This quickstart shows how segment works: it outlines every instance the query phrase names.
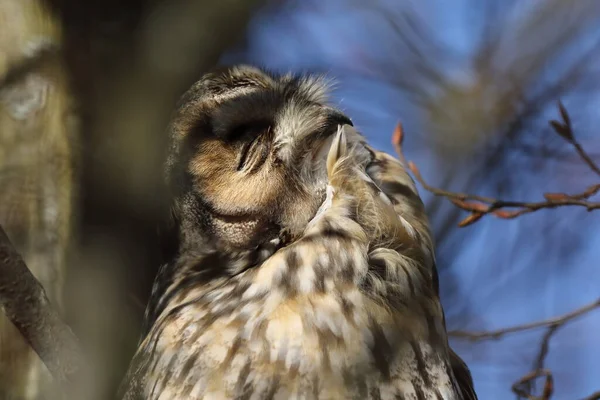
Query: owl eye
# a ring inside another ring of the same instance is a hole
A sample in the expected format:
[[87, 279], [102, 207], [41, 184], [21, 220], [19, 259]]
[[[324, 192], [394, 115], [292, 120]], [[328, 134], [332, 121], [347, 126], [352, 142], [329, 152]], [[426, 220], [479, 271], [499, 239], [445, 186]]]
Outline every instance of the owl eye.
[[248, 142], [243, 145], [242, 148], [239, 159], [238, 163], [237, 168], [238, 171], [243, 170], [242, 169], [246, 163], [246, 161], [248, 158], [249, 151], [254, 143], [256, 142], [257, 138], [254, 139], [249, 142]]
[[238, 171], [242, 170], [250, 161], [253, 165], [257, 166], [263, 162], [266, 157], [266, 146], [268, 141], [267, 134], [271, 131], [270, 124], [266, 123], [254, 123], [256, 124], [244, 125], [233, 130], [229, 138], [230, 142], [239, 142], [243, 143], [240, 150], [237, 167]]

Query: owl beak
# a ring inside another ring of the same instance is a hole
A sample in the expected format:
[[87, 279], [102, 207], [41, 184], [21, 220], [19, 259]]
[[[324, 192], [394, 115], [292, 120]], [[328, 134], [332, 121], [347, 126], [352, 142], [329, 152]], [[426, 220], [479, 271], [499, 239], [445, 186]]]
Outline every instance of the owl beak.
[[324, 107], [328, 122], [332, 125], [347, 125], [354, 126], [350, 118], [337, 109], [330, 107]]

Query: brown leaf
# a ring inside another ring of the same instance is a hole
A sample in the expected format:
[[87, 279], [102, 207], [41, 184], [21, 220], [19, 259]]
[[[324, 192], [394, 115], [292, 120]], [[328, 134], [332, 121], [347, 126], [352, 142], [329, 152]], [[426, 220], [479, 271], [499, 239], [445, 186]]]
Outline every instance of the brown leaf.
[[469, 211], [479, 212], [484, 213], [488, 211], [489, 210], [489, 206], [487, 204], [474, 202], [469, 202], [458, 199], [450, 199], [450, 201], [458, 207]]
[[553, 378], [551, 374], [550, 373], [547, 377], [543, 388], [542, 399], [546, 400], [550, 400], [554, 392], [554, 385]]
[[563, 193], [544, 193], [544, 198], [549, 201], [561, 201], [567, 199], [567, 195]]
[[411, 161], [409, 161], [408, 164], [409, 169], [416, 175], [419, 175], [419, 171], [415, 163]]
[[567, 126], [570, 130], [571, 126], [571, 121], [567, 111], [561, 101], [559, 101], [558, 104], [559, 110], [566, 127]]
[[458, 227], [465, 227], [472, 224], [476, 222], [483, 217], [484, 214], [480, 213], [474, 212], [461, 221], [459, 222]]
[[600, 191], [600, 184], [596, 184], [589, 187], [582, 193], [582, 197], [586, 198], [591, 196], [595, 194], [599, 191]]
[[504, 219], [509, 219], [514, 218], [519, 215], [520, 215], [521, 211], [518, 210], [516, 211], [497, 210], [493, 212], [493, 215], [499, 218]]
[[567, 126], [555, 120], [551, 120], [549, 123], [555, 131], [555, 132], [568, 141], [572, 141], [573, 139], [573, 135], [571, 129]]
[[394, 132], [392, 136], [392, 144], [396, 146], [398, 146], [402, 145], [404, 137], [402, 124], [399, 122], [396, 126], [394, 130]]

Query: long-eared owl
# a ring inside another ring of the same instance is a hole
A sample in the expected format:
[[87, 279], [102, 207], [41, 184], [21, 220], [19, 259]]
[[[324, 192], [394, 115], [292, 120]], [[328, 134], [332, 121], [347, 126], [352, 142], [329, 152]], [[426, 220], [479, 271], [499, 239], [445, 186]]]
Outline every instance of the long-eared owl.
[[440, 302], [431, 231], [414, 183], [398, 160], [369, 146], [346, 115], [328, 103], [328, 82], [323, 77], [308, 75], [276, 75], [251, 66], [234, 66], [207, 74], [184, 94], [168, 129], [171, 142], [165, 170], [172, 201], [172, 214], [177, 233], [177, 250], [171, 260], [159, 269], [147, 309], [143, 336], [121, 390], [125, 399], [424, 399], [476, 399], [468, 368], [448, 346], [444, 317]]

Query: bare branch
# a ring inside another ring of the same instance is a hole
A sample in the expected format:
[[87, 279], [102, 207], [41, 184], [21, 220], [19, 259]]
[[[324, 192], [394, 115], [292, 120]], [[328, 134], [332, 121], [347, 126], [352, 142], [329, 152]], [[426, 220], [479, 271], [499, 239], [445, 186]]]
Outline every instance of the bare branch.
[[[519, 396], [526, 399], [537, 400], [550, 400], [553, 394], [554, 388], [554, 379], [551, 371], [546, 369], [544, 365], [549, 349], [549, 342], [552, 337], [559, 329], [575, 319], [584, 315], [596, 309], [600, 308], [600, 298], [593, 302], [559, 317], [510, 327], [492, 331], [475, 332], [463, 331], [451, 331], [447, 334], [453, 337], [466, 339], [474, 341], [493, 339], [499, 339], [505, 335], [545, 327], [546, 331], [540, 343], [540, 348], [533, 371], [526, 374], [512, 385], [512, 391]], [[539, 377], [545, 377], [544, 384], [542, 388], [542, 393], [539, 397], [532, 394], [535, 382]], [[598, 399], [599, 392], [586, 398], [585, 400]]]
[[[554, 388], [554, 380], [551, 371], [547, 370], [536, 370], [525, 375], [512, 385], [511, 390], [519, 396], [531, 400], [549, 400], [553, 394]], [[539, 377], [545, 377], [543, 390], [541, 396], [533, 396], [527, 388], [528, 386]]]
[[600, 176], [600, 169], [596, 163], [591, 159], [587, 153], [576, 139], [573, 130], [570, 117], [562, 102], [559, 102], [558, 105], [560, 114], [563, 121], [559, 122], [555, 120], [550, 121], [550, 124], [557, 134], [558, 134], [574, 147], [580, 157], [588, 166], [593, 172]]
[[[445, 197], [457, 207], [471, 213], [459, 223], [459, 227], [464, 227], [475, 223], [485, 215], [492, 215], [498, 218], [511, 219], [543, 209], [557, 208], [563, 206], [577, 206], [584, 207], [589, 211], [600, 209], [600, 202], [589, 201], [588, 199], [600, 191], [600, 184], [591, 185], [581, 192], [576, 194], [558, 193], [544, 193], [545, 201], [531, 202], [505, 200], [464, 193], [453, 192], [434, 187], [426, 183], [417, 166], [412, 162], [406, 162], [402, 149], [403, 129], [399, 123], [392, 137], [392, 142], [400, 158], [414, 174], [416, 180], [428, 191], [436, 196]], [[594, 173], [600, 176], [600, 169], [575, 138], [570, 119], [563, 105], [559, 102], [559, 109], [562, 118], [561, 122], [554, 120], [549, 122], [555, 131], [559, 135], [574, 147], [580, 157]]]
[[83, 359], [78, 340], [70, 329], [61, 319], [50, 303], [42, 286], [32, 274], [10, 241], [4, 230], [0, 225], [0, 303], [7, 316], [16, 327], [39, 356], [55, 379], [70, 392], [72, 384], [83, 369]]
[[449, 331], [448, 334], [453, 337], [468, 339], [473, 341], [491, 339], [499, 339], [505, 335], [529, 330], [546, 327], [555, 329], [574, 319], [586, 314], [600, 307], [600, 297], [597, 300], [582, 307], [561, 316], [549, 319], [514, 326], [493, 331], [472, 332], [466, 331]]
[[[526, 399], [537, 400], [550, 400], [553, 394], [554, 386], [554, 380], [551, 371], [545, 369], [545, 360], [549, 351], [549, 342], [552, 337], [557, 331], [568, 323], [596, 309], [600, 308], [600, 297], [597, 300], [559, 317], [510, 327], [492, 331], [475, 332], [463, 331], [452, 331], [448, 332], [449, 336], [475, 341], [492, 339], [496, 340], [508, 334], [516, 333], [539, 328], [546, 328], [546, 332], [542, 338], [533, 371], [526, 374], [512, 385], [512, 391], [519, 396]], [[535, 381], [541, 377], [545, 377], [541, 396], [535, 396], [531, 394], [535, 386]], [[585, 400], [598, 399], [599, 392], [586, 398]]]

